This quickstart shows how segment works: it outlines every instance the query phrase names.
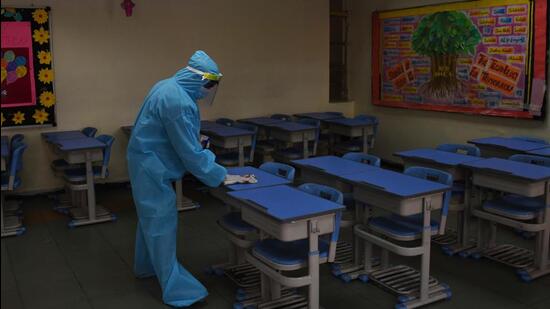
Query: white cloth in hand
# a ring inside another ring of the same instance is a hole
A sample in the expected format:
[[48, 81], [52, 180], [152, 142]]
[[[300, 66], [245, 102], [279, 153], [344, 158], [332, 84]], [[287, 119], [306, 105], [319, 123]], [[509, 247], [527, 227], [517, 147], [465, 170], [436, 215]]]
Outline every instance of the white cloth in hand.
[[250, 183], [252, 184], [257, 183], [257, 180], [253, 174], [245, 175], [232, 175], [228, 174], [225, 179], [224, 181], [224, 185], [230, 185], [238, 183], [244, 184], [242, 183]]

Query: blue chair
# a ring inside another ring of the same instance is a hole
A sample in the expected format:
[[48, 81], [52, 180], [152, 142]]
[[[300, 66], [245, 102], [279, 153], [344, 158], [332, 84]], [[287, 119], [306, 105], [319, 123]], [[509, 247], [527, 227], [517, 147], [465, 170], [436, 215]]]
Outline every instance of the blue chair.
[[381, 163], [381, 161], [379, 157], [359, 152], [350, 152], [343, 155], [342, 158], [349, 160], [355, 161], [361, 163], [363, 163], [377, 167], [380, 167]]
[[95, 137], [96, 133], [97, 133], [97, 129], [93, 127], [86, 127], [82, 129], [81, 132], [88, 137]]
[[[18, 142], [11, 151], [9, 166], [9, 170], [1, 174], [1, 201], [2, 205], [5, 205], [5, 192], [9, 191], [13, 191], [20, 187], [23, 182], [18, 174], [23, 167], [22, 158], [24, 153], [28, 146], [22, 142]], [[17, 216], [4, 216], [4, 226], [0, 236], [17, 236], [23, 234], [25, 230], [19, 217]]]
[[290, 115], [284, 114], [274, 114], [270, 116], [270, 118], [275, 119], [281, 120], [284, 121], [292, 121], [292, 117]]
[[343, 117], [343, 113], [341, 112], [325, 112], [326, 114], [339, 117]]
[[235, 123], [235, 121], [231, 119], [227, 118], [217, 118], [215, 122], [219, 124], [221, 124], [227, 126], [233, 126]]
[[[543, 197], [530, 197], [514, 194], [507, 194], [498, 198], [487, 201], [483, 204], [483, 210], [505, 217], [518, 220], [524, 221], [536, 219], [539, 213], [544, 210], [545, 205]], [[509, 160], [549, 167], [550, 167], [550, 158], [540, 156], [520, 154], [509, 156]], [[525, 234], [524, 237], [528, 238], [530, 234]]]
[[[276, 150], [273, 156], [276, 160], [286, 162], [303, 158], [303, 147], [302, 143], [298, 143], [300, 144], [291, 146], [293, 147]], [[313, 141], [308, 142], [308, 154], [311, 156], [315, 156], [317, 152], [318, 142], [319, 144], [320, 128], [320, 121], [315, 119], [301, 118], [296, 122], [316, 127], [315, 136]]]
[[[108, 165], [109, 165], [112, 146], [115, 140], [113, 136], [107, 135], [101, 135], [96, 138], [97, 140], [106, 144], [106, 146], [103, 151], [103, 160], [100, 165], [94, 165], [93, 168], [94, 179], [106, 179], [109, 175]], [[64, 173], [65, 180], [71, 183], [80, 183], [86, 181], [86, 167], [77, 167], [75, 168], [70, 168], [65, 170]]]
[[472, 156], [476, 156], [479, 157], [480, 155], [480, 149], [477, 147], [473, 145], [457, 144], [441, 144], [436, 147], [437, 150], [448, 152], [456, 153], [460, 153]]
[[287, 179], [288, 180], [293, 181], [295, 176], [295, 168], [289, 165], [281, 163], [275, 162], [267, 162], [265, 163], [264, 163], [259, 167], [260, 169], [270, 173]]
[[[410, 241], [420, 239], [422, 235], [423, 222], [423, 218], [422, 214], [404, 217], [404, 216], [393, 215], [372, 218], [369, 222], [369, 227], [378, 232], [396, 240], [403, 241]], [[446, 172], [435, 169], [424, 167], [409, 167], [404, 172], [404, 174], [444, 184], [451, 186], [453, 182], [452, 175]], [[435, 220], [431, 220], [432, 235], [444, 235], [451, 194], [450, 190], [444, 194], [443, 203], [441, 210], [441, 214], [439, 222]]]
[[[276, 289], [280, 290], [281, 286], [292, 288], [296, 288], [311, 285], [311, 280], [309, 275], [299, 277], [289, 275], [283, 272], [294, 271], [308, 267], [309, 247], [309, 238], [286, 242], [276, 239], [266, 239], [258, 241], [247, 256], [247, 260], [253, 265], [259, 268], [265, 275], [270, 277], [272, 290]], [[337, 211], [334, 222], [333, 232], [329, 234], [320, 236], [318, 244], [319, 260], [319, 264], [332, 263], [335, 258], [337, 241], [339, 237], [339, 233], [341, 214]], [[307, 183], [298, 187], [298, 189], [310, 194], [341, 204], [343, 200], [343, 196], [341, 192], [330, 187], [311, 183]], [[307, 306], [297, 308], [306, 308]]]
[[523, 136], [515, 136], [511, 138], [529, 142], [542, 144], [546, 145], [550, 144], [544, 139], [535, 137]]
[[[232, 126], [238, 128], [249, 131], [254, 132], [252, 139], [251, 146], [244, 148], [244, 163], [252, 163], [254, 160], [254, 155], [256, 147], [256, 142], [258, 129], [255, 125], [237, 122], [234, 122]], [[239, 154], [238, 150], [225, 152], [216, 156], [216, 161], [220, 164], [226, 166], [237, 166], [239, 163]]]

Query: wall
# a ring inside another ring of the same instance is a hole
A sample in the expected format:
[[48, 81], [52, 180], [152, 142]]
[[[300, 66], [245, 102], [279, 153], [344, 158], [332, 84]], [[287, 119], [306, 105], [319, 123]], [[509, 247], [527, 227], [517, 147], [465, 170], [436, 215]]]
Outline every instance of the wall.
[[132, 124], [145, 95], [156, 81], [169, 76], [184, 65], [194, 50], [203, 48], [217, 61], [224, 75], [214, 106], [202, 109], [202, 119], [220, 117], [240, 118], [264, 115], [277, 112], [290, 113], [323, 110], [334, 110], [352, 114], [353, 104], [328, 104], [329, 62], [329, 17], [328, 1], [308, 0], [229, 0], [133, 0], [136, 4], [133, 17], [125, 17], [120, 5], [121, 0], [81, 0], [77, 1], [45, 0], [2, 0], [2, 6], [50, 6], [52, 10], [52, 31], [58, 128], [3, 130], [3, 134], [25, 133], [29, 147], [24, 159], [23, 191], [39, 191], [60, 187], [63, 183], [54, 177], [48, 165], [54, 157], [51, 151], [40, 138], [40, 133], [45, 131], [79, 129], [86, 126], [96, 126], [101, 134], [113, 134], [116, 138], [113, 150], [110, 181], [127, 180], [125, 154], [127, 139], [120, 130], [120, 125]]
[[[367, 1], [359, 0], [351, 0], [350, 53], [351, 70], [350, 77], [351, 98], [356, 102], [355, 112], [373, 114], [379, 117], [381, 122], [379, 133], [376, 142], [374, 153], [387, 160], [398, 161], [392, 154], [397, 151], [422, 147], [433, 147], [441, 143], [464, 143], [469, 139], [478, 137], [493, 136], [530, 135], [550, 139], [550, 109], [546, 108], [546, 121], [534, 121], [438, 112], [399, 109], [375, 106], [371, 104], [371, 13], [376, 10], [386, 10], [403, 8], [409, 6], [417, 6], [455, 1], [420, 0], [416, 1], [386, 0], [382, 1], [378, 0]], [[550, 102], [547, 91], [547, 101]]]

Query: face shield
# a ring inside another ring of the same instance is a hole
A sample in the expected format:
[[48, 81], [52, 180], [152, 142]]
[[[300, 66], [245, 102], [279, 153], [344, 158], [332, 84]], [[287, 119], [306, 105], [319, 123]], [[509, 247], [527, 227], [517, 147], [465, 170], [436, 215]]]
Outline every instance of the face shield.
[[217, 92], [219, 81], [221, 80], [222, 74], [220, 73], [218, 74], [203, 72], [197, 69], [188, 66], [187, 69], [191, 70], [190, 71], [199, 75], [202, 77], [203, 84], [201, 88], [201, 93], [197, 101], [199, 104], [207, 106], [212, 106]]

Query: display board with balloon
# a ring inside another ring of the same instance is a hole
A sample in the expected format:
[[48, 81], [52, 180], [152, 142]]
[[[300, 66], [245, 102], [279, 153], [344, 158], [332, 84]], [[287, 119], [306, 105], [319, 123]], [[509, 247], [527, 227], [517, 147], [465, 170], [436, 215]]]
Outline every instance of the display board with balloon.
[[54, 74], [52, 63], [50, 24], [50, 8], [1, 8], [1, 48], [0, 52], [1, 88], [1, 128], [27, 126], [55, 125], [55, 108], [56, 102], [54, 88]]

